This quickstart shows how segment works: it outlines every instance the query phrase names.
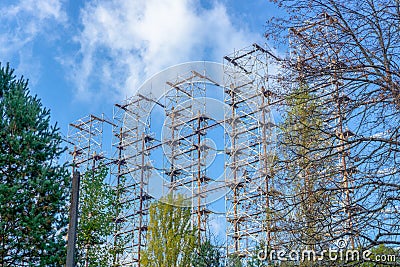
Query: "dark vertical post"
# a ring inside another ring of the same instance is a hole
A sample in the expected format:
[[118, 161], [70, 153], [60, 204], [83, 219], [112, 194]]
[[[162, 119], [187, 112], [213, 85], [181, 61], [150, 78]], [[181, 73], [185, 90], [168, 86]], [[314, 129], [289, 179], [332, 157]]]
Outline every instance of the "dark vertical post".
[[76, 238], [78, 218], [78, 209], [79, 195], [80, 175], [79, 171], [74, 171], [73, 174], [72, 183], [71, 202], [70, 206], [69, 223], [68, 233], [67, 250], [67, 254], [66, 267], [75, 267], [75, 262]]
[[141, 159], [141, 176], [140, 181], [139, 208], [139, 218], [138, 239], [138, 253], [137, 257], [138, 261], [137, 266], [140, 267], [141, 265], [141, 248], [142, 244], [143, 216], [144, 215], [143, 208], [143, 198], [144, 190], [143, 186], [144, 180], [145, 150], [145, 134], [143, 131], [142, 136]]
[[201, 143], [201, 115], [199, 110], [198, 112], [198, 116], [197, 135], [197, 158], [198, 162], [197, 167], [197, 182], [198, 190], [197, 209], [198, 237], [198, 241], [200, 245], [201, 243], [201, 229], [202, 231], [201, 224], [201, 151], [200, 147]]

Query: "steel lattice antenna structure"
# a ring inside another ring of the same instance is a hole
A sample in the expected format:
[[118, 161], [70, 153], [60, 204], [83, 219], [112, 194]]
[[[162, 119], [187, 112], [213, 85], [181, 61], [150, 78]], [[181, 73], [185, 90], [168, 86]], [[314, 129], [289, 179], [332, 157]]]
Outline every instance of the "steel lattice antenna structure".
[[[267, 246], [271, 246], [273, 233], [276, 229], [272, 218], [274, 186], [273, 176], [270, 163], [272, 151], [274, 125], [271, 116], [271, 99], [274, 94], [271, 90], [269, 85], [268, 64], [274, 56], [256, 44], [249, 48], [237, 51], [231, 55], [224, 57], [227, 62], [226, 74], [227, 78], [225, 101], [230, 107], [225, 113], [225, 121], [228, 125], [226, 140], [230, 140], [227, 150], [226, 173], [226, 184], [231, 189], [226, 197], [227, 237], [227, 255], [236, 254], [242, 257], [248, 257], [262, 240]], [[242, 75], [243, 71], [247, 75]]]
[[268, 73], [269, 64], [277, 58], [260, 45], [255, 44], [225, 57], [225, 64], [201, 62], [179, 65], [146, 82], [134, 96], [115, 106], [112, 122], [93, 116], [70, 125], [69, 142], [75, 146], [75, 165], [90, 164], [97, 166], [95, 161], [103, 158], [101, 143], [103, 122], [112, 126], [113, 152], [111, 157], [103, 160], [110, 169], [111, 181], [118, 195], [114, 234], [110, 239], [108, 245], [120, 248], [112, 260], [111, 266], [140, 266], [140, 255], [145, 248], [150, 205], [159, 198], [168, 194], [182, 194], [192, 209], [191, 227], [197, 227], [199, 241], [203, 241], [209, 231], [209, 221], [213, 213], [212, 203], [225, 196], [227, 257], [234, 254], [246, 260], [261, 241], [266, 241], [268, 245], [274, 244], [274, 234], [277, 228], [273, 219], [274, 197], [277, 193], [270, 164], [274, 140], [274, 125], [271, 113], [272, 106], [276, 103], [276, 90], [271, 87], [273, 76]]
[[[104, 125], [114, 125], [110, 120], [105, 119], [104, 115], [96, 116], [91, 114], [69, 124], [67, 137], [67, 141], [72, 159], [71, 160], [73, 177], [77, 173], [75, 172], [84, 173], [90, 170], [95, 171], [101, 164], [109, 164], [109, 162], [106, 158], [104, 153], [103, 140]], [[79, 185], [79, 177], [78, 181], [72, 182], [72, 192], [77, 192], [80, 190]], [[72, 247], [72, 251], [76, 250]], [[71, 209], [76, 208], [71, 206]], [[77, 231], [76, 227], [74, 231]], [[74, 216], [76, 219], [76, 214]], [[74, 246], [75, 242], [73, 242]]]
[[[322, 230], [334, 236], [341, 236], [346, 233], [351, 233], [348, 244], [354, 249], [358, 230], [353, 215], [358, 205], [354, 199], [354, 192], [352, 182], [357, 171], [356, 162], [352, 159], [357, 158], [350, 143], [355, 134], [348, 128], [354, 125], [354, 118], [361, 113], [353, 102], [361, 91], [360, 89], [353, 89], [351, 78], [353, 74], [343, 60], [343, 48], [340, 43], [336, 28], [330, 26], [338, 21], [327, 13], [323, 13], [312, 21], [307, 21], [302, 26], [291, 28], [289, 35], [294, 42], [289, 42], [292, 50], [291, 60], [298, 63], [291, 67], [296, 70], [292, 76], [298, 78], [288, 81], [292, 86], [306, 85], [313, 94], [313, 101], [324, 107], [324, 111], [319, 114], [323, 120], [325, 132], [330, 134], [328, 138], [333, 145], [335, 153], [327, 152], [330, 148], [321, 149], [320, 158], [326, 152], [325, 162], [335, 163], [325, 169], [326, 173], [320, 173], [321, 178], [326, 176], [328, 181], [334, 184], [332, 192], [332, 198], [335, 199], [331, 206], [332, 222], [324, 226], [330, 230]], [[318, 43], [318, 40], [327, 38], [333, 43]], [[346, 77], [351, 81], [346, 82]], [[364, 106], [365, 102], [358, 105]], [[326, 239], [331, 240], [331, 236]]]

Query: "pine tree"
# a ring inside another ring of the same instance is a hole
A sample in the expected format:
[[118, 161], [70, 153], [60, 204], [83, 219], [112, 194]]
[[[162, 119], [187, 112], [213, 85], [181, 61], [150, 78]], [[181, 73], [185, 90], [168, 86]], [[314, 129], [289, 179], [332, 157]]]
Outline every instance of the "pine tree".
[[184, 201], [182, 196], [176, 196], [168, 195], [165, 200], [151, 204], [150, 211], [150, 219], [148, 228], [147, 243], [147, 248], [142, 252], [141, 259], [141, 266], [182, 267], [191, 266], [192, 259], [195, 249], [198, 245], [197, 240], [196, 228], [191, 225], [191, 209], [183, 205]]
[[31, 96], [28, 87], [28, 81], [21, 78], [17, 80], [8, 64], [5, 68], [0, 65], [0, 111], [2, 119], [0, 123], [0, 266], [62, 266], [65, 262], [65, 235], [67, 223], [66, 199], [68, 195], [68, 186], [69, 176], [65, 165], [60, 165], [58, 159], [64, 150], [61, 146], [62, 140], [57, 127], [50, 124], [50, 111], [43, 107], [39, 99], [35, 96]]
[[237, 254], [232, 254], [228, 256], [226, 266], [229, 267], [243, 267], [242, 260], [241, 262], [241, 257]]
[[[251, 256], [248, 261], [247, 264], [248, 267], [259, 267], [266, 266], [266, 265], [269, 261], [268, 252], [269, 254], [269, 248], [267, 248], [265, 243], [266, 242], [262, 241], [258, 243], [257, 244], [254, 250], [252, 251]], [[262, 252], [262, 253], [259, 252], [263, 251]]]
[[193, 259], [192, 265], [194, 266], [201, 267], [220, 267], [221, 265], [221, 253], [217, 246], [213, 245], [209, 239], [206, 239], [199, 247], [194, 254]]

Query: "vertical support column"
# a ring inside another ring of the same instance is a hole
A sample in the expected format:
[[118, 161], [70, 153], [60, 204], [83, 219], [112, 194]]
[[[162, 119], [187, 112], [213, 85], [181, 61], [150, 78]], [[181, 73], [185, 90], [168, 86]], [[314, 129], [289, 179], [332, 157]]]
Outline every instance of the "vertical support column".
[[232, 137], [233, 135], [232, 144], [232, 151], [233, 155], [232, 160], [233, 164], [232, 168], [233, 172], [233, 204], [234, 212], [233, 216], [234, 232], [233, 236], [234, 242], [234, 247], [235, 253], [239, 253], [240, 246], [239, 245], [239, 241], [240, 237], [239, 232], [240, 231], [239, 227], [238, 204], [239, 206], [238, 199], [238, 182], [237, 171], [236, 160], [237, 162], [236, 155], [236, 151], [233, 150], [237, 147], [236, 140], [236, 108], [235, 110], [236, 104], [236, 92], [234, 91], [235, 87], [232, 86], [231, 96], [231, 100], [232, 130]]
[[269, 194], [270, 188], [270, 184], [268, 172], [269, 167], [267, 161], [267, 130], [266, 111], [266, 107], [267, 103], [265, 103], [265, 88], [261, 86], [261, 90], [262, 96], [261, 94], [262, 104], [261, 108], [262, 132], [262, 168], [265, 181], [265, 192], [266, 196], [265, 200], [266, 204], [266, 211], [267, 215], [266, 222], [266, 239], [267, 237], [266, 243], [268, 249], [271, 245], [271, 218], [270, 213], [271, 215], [270, 200]]
[[144, 206], [143, 207], [144, 195], [144, 177], [145, 159], [145, 155], [146, 145], [145, 140], [146, 136], [144, 132], [142, 133], [141, 148], [141, 166], [140, 183], [139, 188], [140, 186], [139, 199], [139, 211], [138, 236], [138, 261], [137, 266], [140, 267], [141, 265], [140, 259], [141, 259], [142, 238], [143, 224], [143, 218], [144, 210], [143, 212]]
[[118, 129], [120, 138], [118, 148], [120, 166], [117, 174], [120, 178], [124, 177], [120, 187], [121, 191], [119, 195], [121, 208], [120, 214], [118, 217], [119, 230], [117, 234], [121, 244], [122, 249], [118, 254], [118, 260], [115, 266], [140, 266], [141, 253], [146, 244], [146, 235], [148, 220], [149, 203], [153, 200], [146, 192], [146, 188], [153, 169], [148, 156], [152, 147], [149, 143], [154, 142], [150, 132], [150, 122], [147, 117], [147, 113], [154, 102], [151, 95], [141, 95], [139, 94], [127, 100], [122, 104], [116, 104], [117, 111], [114, 115], [119, 125], [120, 129]]
[[201, 142], [201, 138], [200, 134], [201, 128], [200, 113], [198, 110], [197, 117], [198, 115], [197, 122], [197, 147], [196, 145], [197, 153], [197, 192], [198, 196], [197, 203], [197, 215], [198, 235], [198, 239], [199, 245], [201, 242], [201, 192], [201, 160], [200, 162], [201, 152], [200, 148]]
[[350, 184], [350, 180], [347, 163], [347, 156], [349, 153], [346, 143], [350, 134], [344, 130], [344, 122], [345, 118], [343, 116], [345, 112], [345, 103], [342, 103], [345, 101], [345, 97], [340, 94], [338, 76], [337, 78], [336, 68], [333, 71], [333, 78], [332, 82], [334, 86], [334, 93], [336, 101], [338, 123], [337, 128], [337, 136], [339, 140], [339, 144], [338, 148], [339, 154], [339, 160], [341, 168], [342, 181], [342, 185], [344, 198], [344, 211], [346, 215], [346, 230], [350, 232], [350, 244], [353, 250], [355, 247], [355, 243], [353, 233], [353, 222], [351, 208], [350, 209], [351, 203]]
[[120, 224], [121, 202], [121, 188], [122, 166], [123, 161], [122, 156], [122, 151], [123, 131], [121, 125], [119, 128], [119, 134], [116, 135], [118, 139], [116, 165], [117, 163], [116, 183], [115, 187], [116, 193], [116, 201], [115, 205], [117, 205], [116, 208], [116, 216], [114, 224], [114, 230], [113, 245], [114, 249], [113, 262], [113, 266], [118, 266], [119, 261], [120, 251], [118, 251], [119, 243], [118, 237], [121, 228]]
[[257, 246], [266, 241], [267, 245], [271, 245], [272, 235], [272, 203], [270, 191], [272, 182], [268, 164], [269, 148], [269, 132], [266, 128], [270, 126], [267, 117], [269, 109], [264, 90], [265, 86], [268, 81], [268, 52], [255, 43], [253, 46], [243, 49], [223, 58], [227, 61], [225, 69], [226, 81], [225, 90], [226, 94], [225, 103], [231, 107], [226, 109], [225, 120], [230, 132], [226, 133], [230, 140], [230, 146], [227, 150], [228, 158], [226, 165], [226, 182], [231, 190], [227, 195], [227, 235], [228, 255], [237, 255], [245, 260], [253, 253]]
[[76, 239], [78, 219], [79, 194], [80, 182], [80, 175], [79, 171], [73, 170], [72, 184], [71, 197], [68, 233], [67, 250], [66, 267], [75, 267], [76, 245]]
[[169, 183], [166, 183], [169, 189], [173, 193], [182, 193], [186, 201], [191, 201], [192, 221], [192, 226], [198, 230], [197, 237], [198, 241], [201, 242], [206, 231], [206, 226], [208, 211], [205, 206], [207, 180], [206, 173], [207, 165], [206, 167], [205, 158], [207, 146], [201, 142], [207, 134], [207, 127], [208, 119], [204, 114], [206, 113], [204, 99], [206, 95], [206, 88], [205, 84], [209, 82], [206, 76], [195, 71], [191, 71], [177, 77], [176, 80], [165, 81], [170, 88], [164, 96], [166, 117], [169, 121], [167, 135], [163, 137], [162, 142], [168, 147], [166, 155], [167, 159], [164, 164], [163, 169], [167, 170], [166, 174], [169, 179]]

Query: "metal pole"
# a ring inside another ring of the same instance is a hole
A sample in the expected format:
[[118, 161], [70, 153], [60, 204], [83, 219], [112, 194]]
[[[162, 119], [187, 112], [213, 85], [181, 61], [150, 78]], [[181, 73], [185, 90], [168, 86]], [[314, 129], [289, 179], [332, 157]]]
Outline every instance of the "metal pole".
[[76, 243], [76, 238], [78, 218], [78, 209], [79, 195], [80, 175], [79, 171], [74, 171], [73, 174], [72, 183], [71, 202], [70, 207], [69, 222], [68, 235], [67, 248], [67, 252], [66, 267], [75, 267]]

